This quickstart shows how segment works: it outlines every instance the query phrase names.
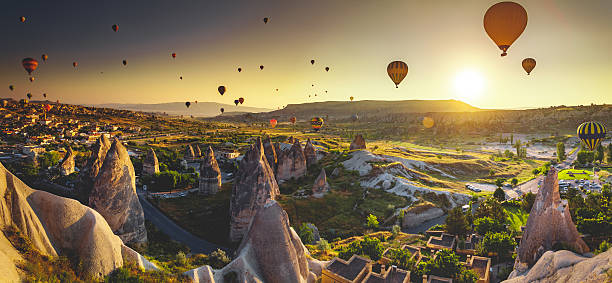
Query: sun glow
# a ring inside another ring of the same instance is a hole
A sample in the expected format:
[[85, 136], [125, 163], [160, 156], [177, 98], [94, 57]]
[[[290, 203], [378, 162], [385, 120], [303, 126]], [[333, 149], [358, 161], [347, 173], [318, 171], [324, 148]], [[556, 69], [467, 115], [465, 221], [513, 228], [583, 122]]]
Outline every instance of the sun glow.
[[484, 90], [485, 84], [484, 76], [479, 72], [471, 69], [463, 70], [456, 75], [454, 81], [454, 88], [457, 95], [459, 99], [473, 102], [473, 100], [477, 98], [481, 95]]

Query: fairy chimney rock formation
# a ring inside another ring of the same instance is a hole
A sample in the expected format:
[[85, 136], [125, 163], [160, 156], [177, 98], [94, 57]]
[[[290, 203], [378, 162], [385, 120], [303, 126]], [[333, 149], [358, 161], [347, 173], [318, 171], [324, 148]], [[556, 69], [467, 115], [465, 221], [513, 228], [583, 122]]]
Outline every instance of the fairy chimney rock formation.
[[103, 164], [98, 175], [95, 180], [91, 194], [89, 198], [89, 205], [101, 214], [108, 223], [112, 231], [122, 239], [124, 243], [143, 243], [147, 241], [147, 237], [144, 222], [144, 214], [136, 193], [135, 178], [134, 169], [126, 149], [116, 138], [107, 153]]
[[151, 148], [150, 147], [143, 161], [143, 165], [142, 172], [143, 175], [153, 175], [156, 173], [160, 172], [159, 168], [159, 164], [155, 151]]
[[193, 147], [194, 153], [195, 158], [199, 158], [202, 157], [202, 153], [200, 148], [197, 144]]
[[354, 139], [350, 145], [350, 150], [357, 150], [366, 149], [366, 145], [365, 140], [361, 134], [357, 134]]
[[313, 186], [312, 191], [314, 197], [319, 198], [329, 191], [330, 187], [330, 186], [327, 181], [326, 173], [324, 168], [322, 168], [320, 173], [316, 180], [315, 181]]
[[555, 244], [562, 244], [570, 247], [575, 251], [579, 253], [585, 253], [589, 251], [588, 247], [582, 239], [573, 222], [571, 217], [567, 200], [562, 200], [559, 193], [558, 178], [556, 169], [551, 168], [545, 180], [543, 185], [539, 191], [530, 213], [518, 250], [514, 268], [518, 272], [524, 271], [535, 264], [538, 259], [547, 251], [552, 250]]
[[202, 161], [200, 168], [199, 192], [206, 195], [216, 194], [220, 188], [222, 184], [222, 178], [220, 170], [212, 148], [209, 145], [206, 155]]
[[284, 151], [278, 163], [277, 170], [277, 181], [280, 182], [294, 178], [299, 178], [305, 175], [307, 169], [306, 158], [300, 143], [296, 137], [292, 146], [288, 151]]
[[274, 172], [276, 172], [277, 163], [278, 155], [274, 145], [273, 144], [269, 136], [266, 136], [263, 141], [264, 152], [267, 162]]
[[105, 159], [107, 153], [111, 146], [109, 139], [105, 135], [101, 135], [93, 146], [90, 157], [81, 171], [79, 175], [81, 179], [81, 187], [78, 194], [79, 194], [78, 198], [84, 203], [87, 204], [94, 182], [102, 166]]
[[278, 158], [279, 160], [283, 151], [281, 150], [280, 143], [278, 142], [276, 142], [273, 144], [275, 152], [277, 156], [277, 164], [278, 162]]
[[307, 162], [307, 166], [309, 167], [312, 165], [317, 163], [317, 158], [316, 151], [313, 145], [312, 144], [310, 139], [308, 139], [304, 147], [304, 154]]
[[59, 167], [60, 171], [60, 174], [63, 176], [69, 175], [74, 172], [75, 172], [75, 166], [74, 153], [71, 147], [68, 146], [68, 148], [63, 160], [61, 162]]
[[280, 194], [278, 186], [271, 168], [265, 159], [263, 146], [260, 138], [258, 138], [255, 144], [251, 145], [240, 162], [232, 192], [230, 203], [230, 240], [233, 242], [239, 242], [247, 231], [251, 220], [259, 208], [261, 208], [268, 200], [273, 199]]
[[188, 145], [185, 150], [184, 157], [185, 160], [188, 161], [194, 161], [196, 157], [192, 146], [190, 145]]

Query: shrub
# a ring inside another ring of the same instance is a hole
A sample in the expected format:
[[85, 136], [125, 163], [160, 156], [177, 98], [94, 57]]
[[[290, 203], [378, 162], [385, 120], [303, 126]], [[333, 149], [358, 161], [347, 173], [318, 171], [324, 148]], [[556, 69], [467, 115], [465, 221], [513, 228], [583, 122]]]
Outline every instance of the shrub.
[[476, 232], [481, 235], [485, 235], [489, 232], [495, 232], [493, 233], [505, 231], [504, 230], [504, 225], [494, 220], [489, 217], [483, 217], [475, 220], [474, 223]]
[[461, 207], [454, 207], [449, 213], [445, 221], [446, 225], [446, 231], [451, 234], [456, 235], [465, 235], [469, 228], [469, 224], [466, 218], [464, 213], [462, 211]]
[[327, 240], [326, 240], [322, 238], [317, 242], [317, 249], [324, 252], [327, 252], [331, 250], [331, 247]]
[[367, 216], [366, 226], [371, 229], [378, 228], [379, 224], [379, 221], [378, 221], [376, 216], [372, 214], [369, 214], [368, 218]]
[[308, 223], [302, 223], [302, 224], [299, 229], [298, 235], [304, 244], [311, 244], [315, 241], [314, 232], [307, 224]]
[[211, 253], [208, 257], [208, 264], [212, 267], [216, 269], [218, 269], [222, 268], [226, 265], [231, 262], [231, 259], [226, 255], [225, 251], [221, 250], [222, 249], [217, 249], [217, 250]]

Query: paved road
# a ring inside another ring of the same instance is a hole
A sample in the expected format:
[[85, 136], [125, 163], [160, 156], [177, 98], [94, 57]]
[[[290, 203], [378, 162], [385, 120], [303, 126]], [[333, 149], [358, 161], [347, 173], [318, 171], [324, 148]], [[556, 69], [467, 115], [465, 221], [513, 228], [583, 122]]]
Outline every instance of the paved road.
[[227, 251], [228, 249], [204, 240], [190, 233], [179, 226], [166, 216], [149, 202], [144, 196], [139, 193], [139, 200], [144, 212], [145, 219], [150, 221], [161, 231], [166, 234], [172, 239], [186, 245], [190, 248], [192, 253], [205, 253], [207, 254], [219, 248]]

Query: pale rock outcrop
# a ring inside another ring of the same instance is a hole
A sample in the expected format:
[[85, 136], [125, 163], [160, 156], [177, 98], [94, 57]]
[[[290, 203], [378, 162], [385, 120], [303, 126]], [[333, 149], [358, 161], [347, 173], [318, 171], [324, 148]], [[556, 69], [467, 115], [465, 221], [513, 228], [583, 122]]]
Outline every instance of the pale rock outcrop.
[[298, 139], [294, 139], [294, 143], [288, 151], [284, 151], [278, 163], [277, 172], [276, 177], [278, 182], [282, 182], [294, 178], [299, 178], [305, 175], [307, 170], [306, 162], [306, 158], [304, 154], [303, 150]]
[[330, 186], [328, 182], [327, 181], [326, 173], [324, 168], [322, 168], [320, 173], [318, 177], [316, 179], [313, 185], [312, 189], [312, 193], [313, 197], [318, 198], [320, 198], [324, 196], [330, 190]]
[[282, 150], [279, 142], [275, 142], [273, 146], [274, 146], [274, 148], [277, 158], [277, 162], [278, 164], [278, 159], [279, 159], [283, 151]]
[[430, 207], [423, 210], [419, 209], [417, 210], [409, 209], [405, 212], [403, 220], [401, 219], [402, 228], [410, 228], [418, 226], [422, 224], [427, 221], [437, 218], [444, 215], [444, 211], [440, 208], [433, 206]]
[[264, 154], [267, 161], [269, 165], [274, 172], [276, 172], [277, 165], [278, 159], [278, 155], [276, 150], [269, 136], [266, 136], [263, 140]]
[[357, 134], [354, 139], [350, 145], [350, 150], [357, 150], [366, 149], [366, 145], [365, 140], [361, 134]]
[[304, 147], [304, 153], [306, 160], [308, 168], [309, 167], [312, 165], [317, 163], [317, 154], [315, 149], [313, 145], [312, 144], [310, 139], [308, 139]]
[[192, 146], [190, 145], [188, 145], [185, 149], [184, 156], [184, 160], [189, 161], [194, 161], [196, 158], [195, 153]]
[[245, 234], [254, 215], [268, 200], [273, 199], [280, 194], [278, 186], [273, 173], [265, 158], [263, 146], [259, 137], [246, 153], [240, 163], [233, 188], [230, 203], [230, 240], [233, 242], [239, 242]]
[[221, 172], [216, 159], [214, 153], [213, 149], [209, 145], [206, 155], [201, 163], [200, 169], [199, 188], [199, 192], [206, 195], [216, 194], [220, 188], [222, 184], [222, 179]]
[[68, 146], [67, 151], [63, 159], [59, 165], [60, 173], [62, 176], [66, 176], [71, 174], [71, 173], [75, 172], [75, 162], [74, 158], [75, 154], [70, 146]]
[[195, 144], [193, 148], [194, 152], [194, 154], [195, 158], [199, 158], [202, 157], [202, 152], [199, 146], [200, 145]]
[[153, 175], [160, 172], [159, 168], [159, 164], [155, 151], [151, 148], [150, 147], [143, 161], [142, 174], [145, 175]]
[[568, 245], [574, 250], [580, 253], [585, 253], [589, 251], [588, 247], [581, 238], [571, 218], [567, 201], [560, 198], [557, 173], [556, 169], [551, 168], [537, 196], [532, 208], [517, 252], [517, 256], [514, 267], [514, 272], [521, 273], [534, 264], [540, 257], [545, 252], [553, 249], [553, 245], [558, 243]]
[[100, 213], [108, 223], [114, 233], [118, 235], [125, 243], [143, 243], [147, 241], [147, 237], [144, 222], [144, 214], [136, 193], [135, 176], [134, 169], [126, 149], [116, 138], [111, 147], [107, 153], [104, 163], [96, 179], [91, 193], [89, 199], [90, 206]]
[[[114, 234], [105, 220], [99, 213], [75, 200], [61, 197], [45, 192], [31, 189], [8, 171], [0, 163], [0, 228], [5, 229], [9, 226], [14, 226], [29, 238], [34, 248], [43, 254], [48, 256], [69, 255], [81, 264], [83, 271], [87, 277], [99, 278], [108, 274], [117, 268], [123, 266], [123, 256], [129, 261], [136, 255], [141, 256], [136, 253], [131, 257], [123, 253], [123, 244], [120, 238]], [[1, 254], [6, 254], [0, 260], [3, 280], [12, 281], [16, 272], [14, 260], [20, 259], [19, 253], [6, 243], [4, 235], [0, 232], [0, 240]], [[149, 261], [143, 260], [141, 264], [145, 265]], [[8, 261], [6, 265], [2, 260]], [[5, 273], [4, 268], [8, 269]]]
[[512, 273], [507, 280], [502, 282], [509, 283], [517, 283], [538, 282], [545, 283], [568, 282], [608, 282], [612, 279], [605, 273], [612, 268], [612, 248], [606, 252], [600, 254], [594, 257], [590, 258], [580, 256], [570, 251], [564, 250], [554, 251], [548, 251], [543, 254], [533, 267], [523, 274]]
[[90, 157], [81, 171], [79, 175], [81, 182], [81, 187], [78, 194], [83, 203], [88, 204], [89, 196], [93, 187], [93, 184], [102, 166], [106, 156], [107, 152], [110, 148], [111, 144], [109, 140], [105, 135], [101, 135], [93, 146]]

